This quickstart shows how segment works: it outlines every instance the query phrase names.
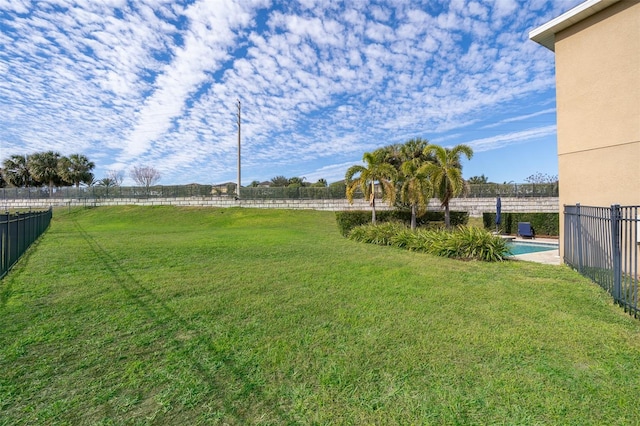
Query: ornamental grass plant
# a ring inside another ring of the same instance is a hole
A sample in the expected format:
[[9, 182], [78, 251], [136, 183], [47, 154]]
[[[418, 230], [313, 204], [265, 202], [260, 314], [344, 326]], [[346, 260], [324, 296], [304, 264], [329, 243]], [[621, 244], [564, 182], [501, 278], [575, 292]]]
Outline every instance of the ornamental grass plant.
[[509, 249], [505, 240], [485, 230], [475, 227], [461, 226], [451, 231], [440, 229], [435, 230], [425, 229], [420, 229], [413, 231], [403, 224], [395, 222], [386, 222], [378, 225], [361, 225], [354, 228], [350, 231], [348, 238], [354, 241], [382, 245], [393, 246], [413, 251], [420, 251], [442, 257], [471, 260], [491, 261], [503, 261], [509, 253]]

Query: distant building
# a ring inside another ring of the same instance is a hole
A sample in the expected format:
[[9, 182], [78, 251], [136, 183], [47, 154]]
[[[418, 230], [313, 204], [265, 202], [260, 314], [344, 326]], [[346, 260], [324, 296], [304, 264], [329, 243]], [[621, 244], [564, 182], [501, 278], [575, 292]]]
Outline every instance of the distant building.
[[232, 182], [227, 182], [225, 183], [217, 184], [212, 186], [212, 195], [222, 195], [231, 194], [235, 193], [236, 183]]
[[[529, 33], [530, 39], [555, 52], [556, 68], [557, 128], [557, 142], [559, 173], [559, 194], [560, 206], [577, 204], [608, 207], [613, 204], [640, 205], [640, 0], [589, 0]], [[563, 235], [563, 220], [560, 224], [561, 239]]]

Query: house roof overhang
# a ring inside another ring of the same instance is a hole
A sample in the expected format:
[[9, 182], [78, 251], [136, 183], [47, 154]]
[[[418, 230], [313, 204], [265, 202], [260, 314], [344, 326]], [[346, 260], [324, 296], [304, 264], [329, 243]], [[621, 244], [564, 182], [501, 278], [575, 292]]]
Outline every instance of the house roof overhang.
[[589, 17], [621, 0], [588, 0], [554, 19], [529, 32], [530, 39], [555, 52], [555, 35], [559, 32]]

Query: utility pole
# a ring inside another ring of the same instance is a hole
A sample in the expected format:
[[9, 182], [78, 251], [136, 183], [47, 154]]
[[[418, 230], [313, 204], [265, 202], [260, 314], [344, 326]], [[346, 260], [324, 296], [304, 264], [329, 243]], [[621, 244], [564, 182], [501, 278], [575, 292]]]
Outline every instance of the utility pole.
[[239, 99], [237, 101], [237, 106], [238, 110], [237, 114], [238, 136], [238, 146], [237, 167], [237, 178], [236, 199], [240, 199], [241, 175], [241, 103]]

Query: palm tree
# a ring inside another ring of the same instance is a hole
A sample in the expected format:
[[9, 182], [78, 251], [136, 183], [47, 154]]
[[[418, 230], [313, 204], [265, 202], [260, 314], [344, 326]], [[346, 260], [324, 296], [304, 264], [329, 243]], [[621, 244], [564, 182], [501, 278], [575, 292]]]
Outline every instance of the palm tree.
[[420, 167], [427, 162], [433, 160], [433, 155], [425, 155], [425, 150], [429, 145], [429, 141], [420, 137], [413, 138], [397, 146], [395, 160], [399, 175], [396, 185], [399, 188], [401, 197], [400, 201], [405, 204], [409, 204], [412, 213], [411, 224], [412, 229], [415, 230], [417, 216], [425, 213], [429, 199], [433, 194], [432, 186], [428, 180], [428, 176], [423, 173], [419, 172]]
[[425, 139], [419, 138], [412, 138], [400, 146], [400, 155], [403, 163], [410, 160], [416, 160], [421, 163], [433, 160], [433, 156], [425, 149], [429, 146], [429, 141]]
[[327, 187], [328, 185], [327, 180], [323, 178], [319, 178], [317, 182], [311, 185], [313, 187]]
[[284, 176], [280, 175], [275, 177], [271, 178], [271, 186], [274, 187], [284, 187], [288, 186], [289, 182], [289, 179]]
[[33, 184], [33, 180], [28, 168], [28, 157], [25, 155], [13, 155], [3, 161], [3, 168], [2, 172], [4, 180], [11, 185], [17, 187], [28, 187]]
[[118, 181], [112, 177], [104, 177], [96, 182], [94, 186], [102, 187], [106, 188], [105, 195], [107, 198], [109, 195], [109, 188], [118, 187], [119, 185]]
[[415, 231], [417, 223], [417, 216], [425, 213], [429, 200], [433, 193], [433, 187], [429, 177], [421, 167], [419, 162], [414, 160], [405, 161], [401, 166], [402, 184], [400, 191], [401, 201], [410, 205], [411, 209], [411, 229]]
[[363, 160], [366, 166], [358, 165], [351, 166], [345, 174], [346, 194], [348, 201], [352, 204], [354, 192], [358, 189], [362, 190], [365, 198], [369, 198], [372, 209], [372, 223], [376, 224], [375, 195], [375, 183], [379, 182], [382, 193], [383, 199], [392, 205], [395, 200], [396, 189], [394, 185], [393, 181], [397, 174], [396, 169], [390, 164], [384, 161], [384, 151], [377, 150], [372, 153], [364, 153]]
[[307, 179], [304, 177], [292, 177], [288, 179], [288, 183], [287, 186], [300, 187], [305, 186], [304, 180]]
[[85, 156], [80, 154], [73, 154], [68, 157], [62, 157], [59, 162], [59, 169], [60, 177], [65, 181], [76, 186], [76, 189], [82, 183], [88, 184], [93, 181], [94, 176], [91, 172], [96, 165]]
[[60, 158], [60, 153], [52, 151], [48, 151], [46, 152], [36, 153], [29, 156], [27, 162], [29, 171], [35, 180], [43, 184], [47, 184], [49, 188], [49, 195], [51, 198], [53, 191], [53, 187], [56, 180], [59, 180], [58, 166], [58, 162]]
[[95, 186], [110, 188], [111, 187], [117, 187], [118, 183], [113, 179], [109, 177], [106, 177], [99, 180], [95, 183]]
[[431, 159], [430, 157], [424, 154], [424, 150], [429, 144], [428, 140], [421, 138], [412, 138], [404, 143], [400, 143], [389, 145], [379, 149], [385, 152], [385, 161], [395, 167], [398, 172], [400, 172], [403, 163], [410, 160], [414, 160], [420, 163], [423, 163]]
[[433, 156], [425, 154], [425, 148], [429, 146], [428, 140], [421, 138], [413, 138], [403, 143], [398, 143], [386, 146], [378, 150], [384, 152], [384, 161], [392, 165], [397, 171], [395, 182], [396, 190], [400, 192], [400, 202], [411, 207], [412, 215], [412, 229], [415, 229], [417, 215], [425, 213], [428, 200], [432, 193], [431, 186], [427, 181], [428, 177], [422, 173], [417, 173], [420, 166], [426, 162], [431, 160]]
[[479, 176], [474, 176], [468, 179], [467, 182], [470, 184], [487, 184], [488, 182], [488, 178], [483, 174]]
[[106, 177], [110, 179], [115, 184], [112, 186], [117, 186], [117, 187], [121, 186], [122, 183], [124, 179], [124, 172], [121, 170], [109, 170]]
[[424, 155], [434, 155], [434, 161], [425, 164], [420, 168], [420, 172], [429, 176], [436, 195], [441, 202], [441, 207], [445, 208], [445, 226], [450, 229], [450, 217], [449, 204], [451, 199], [461, 194], [465, 188], [465, 184], [462, 174], [462, 168], [460, 160], [460, 155], [465, 155], [467, 159], [471, 159], [473, 155], [473, 149], [467, 145], [461, 144], [450, 149], [435, 145], [430, 145], [425, 148]]

